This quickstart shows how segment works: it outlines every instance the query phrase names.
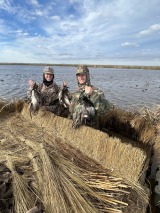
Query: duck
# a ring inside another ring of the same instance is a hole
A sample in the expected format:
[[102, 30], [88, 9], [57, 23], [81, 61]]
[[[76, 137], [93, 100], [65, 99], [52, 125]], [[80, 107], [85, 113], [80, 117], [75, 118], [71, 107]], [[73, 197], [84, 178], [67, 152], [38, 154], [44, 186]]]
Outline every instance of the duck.
[[59, 101], [60, 105], [61, 105], [65, 108], [68, 108], [70, 104], [70, 92], [69, 94], [68, 86], [63, 84], [59, 91], [58, 96]]
[[32, 89], [31, 92], [30, 102], [29, 107], [30, 116], [32, 119], [32, 114], [34, 114], [39, 110], [42, 105], [42, 95], [38, 90], [38, 86], [39, 85], [35, 84]]
[[74, 115], [72, 126], [73, 128], [77, 128], [81, 125], [85, 125], [89, 126], [92, 125], [93, 122], [96, 115], [96, 111], [94, 106], [92, 102], [88, 99], [89, 98], [85, 96], [81, 96], [79, 100], [79, 106], [75, 116]]

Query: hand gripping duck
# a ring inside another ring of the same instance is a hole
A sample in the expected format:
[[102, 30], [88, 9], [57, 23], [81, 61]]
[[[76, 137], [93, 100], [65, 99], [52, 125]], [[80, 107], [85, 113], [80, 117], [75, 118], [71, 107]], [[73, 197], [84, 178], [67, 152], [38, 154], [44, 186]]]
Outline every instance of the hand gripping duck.
[[74, 117], [73, 118], [73, 122], [72, 126], [73, 128], [77, 128], [81, 125], [86, 125], [90, 126], [94, 120], [95, 116], [96, 116], [96, 112], [95, 108], [93, 104], [86, 96], [82, 95], [79, 99], [79, 106]]
[[32, 91], [31, 89], [31, 94], [29, 108], [30, 116], [32, 119], [32, 114], [33, 114], [39, 110], [39, 109], [42, 105], [42, 96], [40, 92], [38, 90], [38, 85], [35, 83], [33, 86]]
[[67, 84], [65, 83], [63, 83], [62, 87], [61, 87], [58, 95], [59, 101], [62, 106], [64, 106], [64, 108], [68, 108], [70, 104], [70, 100], [69, 99], [70, 95]]

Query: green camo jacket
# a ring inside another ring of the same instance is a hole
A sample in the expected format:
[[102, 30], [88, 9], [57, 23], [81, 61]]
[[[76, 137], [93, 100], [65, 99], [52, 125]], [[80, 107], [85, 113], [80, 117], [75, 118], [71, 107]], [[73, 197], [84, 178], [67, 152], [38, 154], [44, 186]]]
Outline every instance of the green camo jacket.
[[73, 119], [74, 119], [75, 116], [80, 104], [79, 101], [80, 96], [83, 94], [92, 102], [95, 108], [96, 112], [95, 122], [97, 123], [99, 116], [103, 115], [105, 113], [110, 109], [110, 105], [108, 101], [106, 99], [104, 94], [100, 89], [93, 87], [93, 91], [91, 95], [86, 95], [84, 89], [85, 88], [80, 88], [75, 92], [72, 95], [70, 108], [70, 112]]

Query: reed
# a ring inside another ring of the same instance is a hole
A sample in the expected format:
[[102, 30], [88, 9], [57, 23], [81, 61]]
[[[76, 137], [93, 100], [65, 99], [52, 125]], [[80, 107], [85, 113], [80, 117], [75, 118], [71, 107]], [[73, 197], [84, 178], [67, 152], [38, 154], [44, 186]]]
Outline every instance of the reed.
[[[64, 171], [69, 170], [67, 174], [70, 178], [70, 174], [76, 174], [75, 170], [76, 171], [81, 171], [79, 175], [77, 175], [78, 179], [79, 177], [84, 178], [84, 182], [86, 182], [89, 187], [94, 190], [94, 193], [96, 190], [96, 195], [92, 195], [92, 193], [88, 192], [92, 198], [97, 199], [103, 201], [101, 202], [105, 203], [104, 207], [100, 201], [99, 206], [101, 206], [101, 205], [105, 208], [109, 206], [110, 206], [110, 209], [114, 208], [113, 209], [117, 210], [118, 209], [114, 207], [120, 205], [121, 203], [120, 208], [125, 210], [128, 203], [123, 201], [122, 200], [121, 196], [125, 196], [127, 195], [130, 200], [130, 202], [133, 202], [131, 197], [130, 193], [134, 191], [134, 196], [137, 196], [144, 204], [144, 206], [146, 206], [148, 202], [148, 195], [145, 190], [139, 183], [137, 183], [120, 178], [119, 178], [113, 175], [116, 173], [105, 169], [92, 160], [94, 159], [92, 159], [88, 158], [81, 153], [79, 151], [75, 150], [69, 146], [63, 145], [58, 142], [58, 146], [60, 144], [58, 148], [60, 153], [69, 159], [70, 159], [71, 163], [78, 166], [78, 168], [73, 168], [74, 167], [68, 163], [70, 162], [65, 163], [63, 158], [63, 160], [62, 167]], [[81, 185], [78, 181], [76, 185], [81, 186]], [[70, 153], [72, 153], [72, 158], [70, 158]], [[98, 206], [98, 202], [97, 201], [96, 206]], [[53, 159], [57, 159], [59, 157], [57, 157]], [[46, 152], [49, 153], [49, 150]], [[84, 190], [87, 192], [87, 189]], [[73, 181], [76, 182], [76, 180]], [[73, 154], [76, 153], [75, 155]], [[72, 169], [70, 170], [71, 167]], [[110, 204], [115, 204], [113, 205]]]
[[[0, 139], [1, 143], [0, 158], [0, 163], [7, 165], [11, 172], [12, 176], [12, 189], [14, 197], [14, 208], [13, 212], [31, 212], [34, 210], [47, 213], [60, 212], [68, 213], [71, 212], [104, 212], [108, 213], [119, 212], [145, 212], [149, 196], [148, 192], [141, 184], [142, 182], [140, 178], [144, 174], [149, 164], [151, 150], [153, 142], [153, 132], [149, 133], [149, 136], [142, 136], [142, 141], [130, 140], [125, 138], [113, 137], [103, 132], [86, 127], [75, 130], [71, 127], [71, 121], [40, 110], [31, 120], [29, 114], [28, 107], [24, 103], [22, 112], [14, 107], [14, 111], [6, 109], [7, 116], [3, 117], [3, 113], [0, 113]], [[129, 117], [125, 127], [134, 134], [133, 128], [141, 128], [142, 134], [147, 134], [147, 128], [152, 126], [152, 122], [145, 121], [143, 115], [140, 119], [138, 116]], [[126, 115], [120, 112], [121, 121], [118, 125], [122, 127], [125, 123]], [[146, 147], [150, 148], [146, 152]], [[20, 207], [15, 204], [19, 203]], [[142, 128], [146, 128], [145, 132]], [[112, 115], [111, 118], [116, 117]], [[39, 203], [41, 204], [39, 209]]]
[[[111, 193], [107, 192], [103, 193], [96, 190], [92, 190], [92, 189], [88, 184], [87, 177], [87, 171], [82, 171], [72, 163], [65, 159], [58, 150], [50, 152], [49, 153], [50, 147], [47, 152], [52, 160], [51, 165], [48, 160], [49, 160], [48, 156], [45, 151], [44, 147], [40, 147], [43, 149], [38, 151], [39, 155], [42, 151], [45, 155], [45, 159], [47, 156], [47, 160], [45, 161], [45, 165], [50, 172], [50, 174], [52, 170], [59, 178], [54, 178], [55, 185], [60, 186], [58, 190], [59, 196], [62, 200], [66, 200], [66, 210], [61, 202], [61, 207], [63, 207], [63, 211], [66, 212], [70, 211], [77, 212], [99, 212], [99, 209], [97, 209], [97, 205], [105, 207], [107, 212], [117, 211], [123, 206], [127, 206], [127, 204], [121, 201], [121, 202], [113, 197], [113, 190], [111, 197]], [[47, 190], [46, 194], [49, 195], [48, 199], [44, 199], [45, 196], [43, 196], [44, 206], [46, 206], [46, 201], [49, 201], [49, 196], [51, 199], [51, 195]], [[48, 176], [46, 171], [42, 172], [41, 178], [45, 176], [45, 180]], [[57, 205], [57, 212], [62, 212], [56, 200], [55, 202]], [[113, 182], [111, 181], [108, 183], [112, 189]], [[119, 192], [117, 190], [117, 195], [121, 190], [121, 193], [126, 191], [119, 189]], [[117, 189], [120, 182], [120, 178], [117, 183]], [[53, 171], [52, 165], [55, 165], [55, 170]], [[55, 195], [55, 190], [51, 192]], [[95, 200], [97, 200], [95, 206], [94, 204]], [[39, 170], [42, 167], [38, 166]], [[91, 183], [94, 183], [93, 178]], [[122, 183], [119, 188], [123, 186]], [[84, 172], [86, 175], [83, 177]], [[46, 181], [49, 184], [50, 181]], [[110, 206], [108, 208], [105, 206]], [[107, 174], [102, 174], [105, 175]], [[53, 176], [52, 179], [53, 181]], [[116, 177], [115, 180], [116, 182]], [[107, 184], [106, 187], [107, 189]]]
[[9, 101], [3, 100], [5, 101], [0, 101], [0, 117], [3, 117], [9, 113], [12, 113], [16, 111], [19, 112], [23, 109], [24, 102], [23, 100], [13, 99], [14, 100], [7, 102]]
[[151, 119], [152, 116], [148, 114], [142, 114], [142, 111], [135, 111], [133, 112], [129, 111], [125, 111], [118, 108], [114, 108], [116, 109], [111, 110], [102, 117], [100, 121], [102, 127], [112, 129], [116, 132], [120, 133], [128, 138], [132, 139], [140, 143], [135, 143], [135, 145], [140, 146], [144, 149], [147, 149], [153, 146], [155, 138], [156, 132], [156, 128], [153, 122], [153, 119]]
[[[83, 154], [93, 159], [98, 163], [106, 168], [113, 169], [116, 173], [125, 178], [132, 179], [133, 181], [137, 181], [140, 178], [141, 172], [147, 165], [145, 167], [147, 157], [149, 157], [146, 153], [146, 151], [141, 148], [138, 141], [133, 147], [134, 141], [131, 144], [121, 140], [121, 139], [115, 137], [111, 137], [107, 134], [91, 128], [83, 126], [79, 129], [74, 130], [72, 127], [72, 123], [70, 120], [56, 116], [48, 112], [39, 111], [37, 115], [33, 117], [32, 122], [36, 123], [37, 126], [43, 128], [44, 131], [51, 132], [52, 138], [56, 133], [56, 136], [61, 138], [64, 143], [68, 143], [75, 148], [80, 150]], [[26, 119], [30, 119], [28, 115], [28, 108], [24, 107], [22, 112], [22, 116]], [[150, 152], [150, 148], [148, 148], [148, 153]]]
[[30, 141], [26, 141], [27, 145], [31, 146], [34, 150], [38, 151], [39, 155], [39, 159], [38, 162], [36, 158], [33, 158], [33, 165], [35, 169], [37, 176], [38, 181], [38, 185], [42, 185], [39, 190], [43, 201], [43, 204], [47, 212], [67, 212], [67, 207], [65, 203], [65, 201], [61, 195], [61, 187], [60, 187], [58, 175], [55, 169], [54, 165], [52, 165], [48, 156], [43, 147], [43, 145], [41, 145], [41, 147], [36, 146]]
[[9, 169], [10, 169], [12, 176], [12, 190], [14, 198], [14, 208], [16, 213], [19, 213], [26, 212], [31, 208], [34, 206], [35, 202], [35, 198], [34, 196], [29, 189], [28, 183], [24, 177], [22, 175], [18, 174], [16, 170], [14, 164], [13, 166], [12, 159], [9, 157], [7, 157], [7, 162], [6, 164]]

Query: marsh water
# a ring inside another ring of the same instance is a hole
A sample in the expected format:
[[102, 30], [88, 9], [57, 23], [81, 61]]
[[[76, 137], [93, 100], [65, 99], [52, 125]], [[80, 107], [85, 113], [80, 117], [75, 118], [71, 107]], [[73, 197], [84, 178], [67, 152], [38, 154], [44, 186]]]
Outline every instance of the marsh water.
[[[125, 109], [135, 109], [145, 107], [150, 108], [156, 105], [160, 104], [160, 70], [153, 70], [131, 69], [120, 69], [98, 68], [90, 68], [91, 82], [94, 86], [100, 88], [104, 93], [106, 98], [113, 104]], [[42, 72], [45, 66], [13, 65], [0, 65], [0, 99], [4, 99], [11, 100], [16, 98], [20, 99], [26, 97], [26, 92], [28, 88], [28, 80], [32, 79], [38, 83], [42, 82]], [[61, 85], [63, 80], [67, 81], [71, 92], [77, 88], [77, 83], [75, 74], [76, 70], [76, 67], [60, 66], [54, 66], [55, 74], [55, 82], [59, 85]]]

